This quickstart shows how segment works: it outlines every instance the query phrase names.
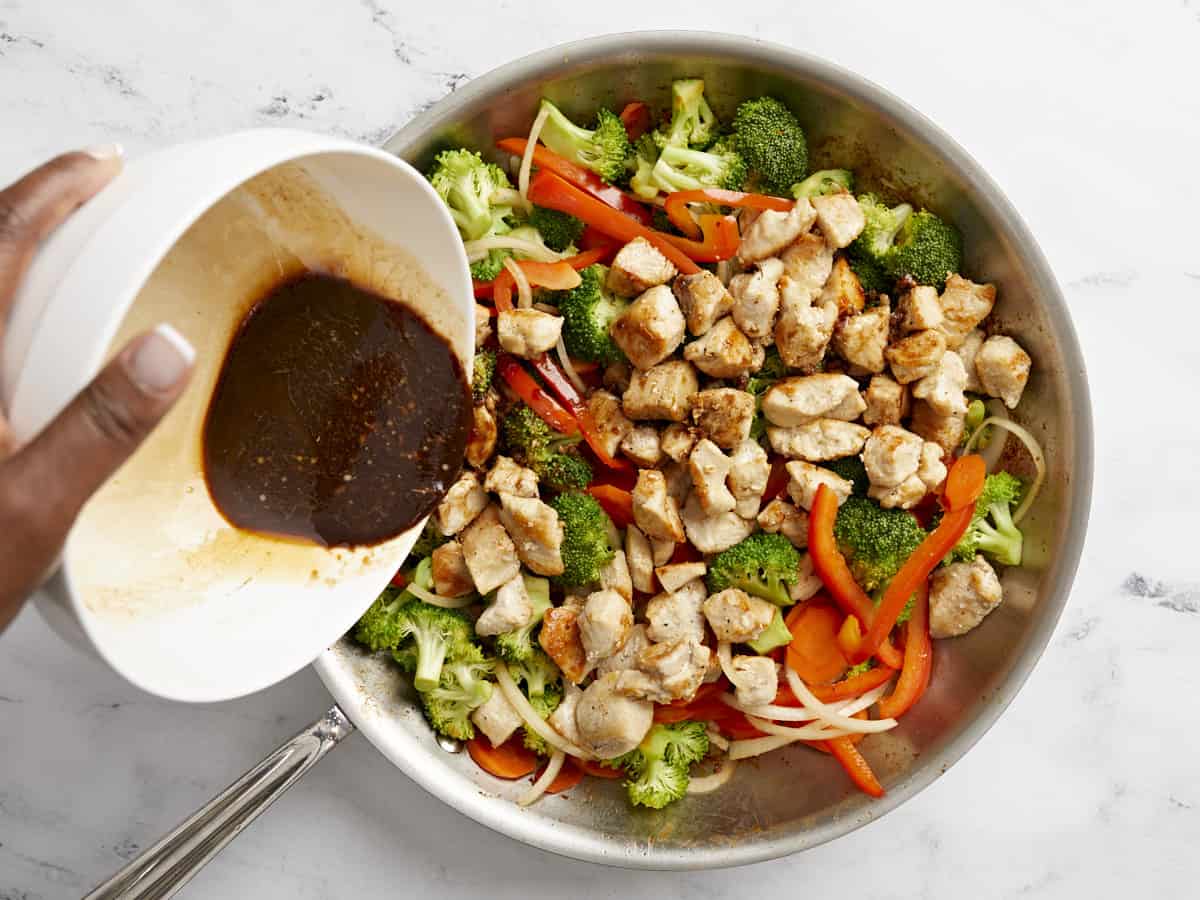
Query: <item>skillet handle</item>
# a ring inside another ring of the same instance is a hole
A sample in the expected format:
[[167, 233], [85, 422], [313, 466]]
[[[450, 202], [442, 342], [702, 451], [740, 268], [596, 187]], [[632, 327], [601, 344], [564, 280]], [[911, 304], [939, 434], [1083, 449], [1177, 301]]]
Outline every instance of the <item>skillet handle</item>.
[[356, 727], [336, 704], [326, 714], [279, 747], [208, 803], [105, 882], [86, 895], [82, 900], [158, 900], [171, 897], [223, 848]]

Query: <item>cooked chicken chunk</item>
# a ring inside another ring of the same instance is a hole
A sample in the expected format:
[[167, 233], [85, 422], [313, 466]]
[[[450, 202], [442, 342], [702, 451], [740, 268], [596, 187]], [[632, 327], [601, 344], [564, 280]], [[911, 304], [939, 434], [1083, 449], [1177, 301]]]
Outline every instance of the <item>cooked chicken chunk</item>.
[[854, 316], [863, 311], [866, 303], [866, 295], [856, 274], [851, 267], [847, 259], [843, 258], [836, 259], [831, 273], [824, 286], [816, 302], [817, 306], [834, 305], [842, 316]]
[[902, 328], [905, 332], [921, 331], [940, 328], [943, 321], [943, 312], [936, 288], [925, 285], [919, 285], [910, 289], [900, 297], [897, 310]]
[[790, 283], [786, 276], [781, 282], [782, 303], [780, 315], [775, 329], [775, 343], [786, 366], [808, 372], [815, 371], [821, 364], [833, 334], [838, 314], [837, 306], [831, 303], [815, 307], [810, 301], [790, 299]]
[[638, 478], [632, 493], [634, 519], [637, 526], [645, 535], [653, 540], [680, 542], [684, 539], [684, 530], [675, 500], [667, 492], [666, 479], [661, 471], [643, 468], [638, 474]]
[[693, 484], [693, 490], [706, 514], [715, 514], [735, 509], [736, 500], [725, 484], [731, 467], [731, 461], [714, 443], [706, 438], [697, 443], [689, 458], [689, 469]]
[[579, 736], [585, 748], [591, 750], [599, 759], [611, 759], [635, 749], [653, 725], [653, 704], [617, 693], [616, 684], [623, 673], [611, 672], [593, 681], [584, 691], [579, 700], [575, 713], [575, 721]]
[[[669, 540], [651, 540], [652, 556], [655, 568], [668, 564], [674, 553], [677, 543]], [[678, 507], [678, 501], [676, 503]]]
[[670, 463], [660, 468], [666, 479], [668, 495], [675, 500], [677, 507], [682, 505], [692, 488], [692, 479], [690, 469], [686, 463], [682, 464]]
[[663, 453], [674, 462], [681, 463], [688, 457], [698, 437], [693, 430], [686, 425], [678, 423], [672, 423], [665, 428], [661, 435], [661, 448]]
[[692, 334], [697, 336], [705, 334], [718, 319], [728, 314], [733, 305], [733, 298], [717, 276], [709, 270], [702, 270], [696, 274], [679, 276], [674, 283], [674, 292], [679, 305], [686, 317], [687, 327]]
[[727, 480], [728, 487], [735, 500], [735, 510], [740, 517], [748, 519], [757, 516], [770, 473], [770, 465], [767, 453], [757, 441], [746, 439], [737, 446], [730, 457], [731, 467]]
[[575, 714], [583, 691], [568, 678], [564, 684], [563, 697], [558, 706], [546, 721], [558, 734], [580, 747], [583, 743], [575, 719]]
[[445, 597], [459, 597], [474, 592], [474, 584], [469, 570], [466, 565], [461, 544], [456, 540], [451, 540], [434, 550], [431, 557], [431, 567], [435, 593]]
[[702, 607], [703, 613], [718, 640], [733, 643], [746, 643], [759, 637], [773, 621], [777, 607], [768, 601], [752, 596], [737, 588], [728, 588], [706, 598]]
[[606, 285], [613, 293], [625, 297], [635, 297], [656, 286], [666, 284], [677, 275], [675, 267], [662, 253], [643, 237], [637, 237], [620, 249], [613, 260], [607, 276]]
[[704, 623], [701, 608], [707, 594], [704, 582], [699, 577], [677, 588], [674, 592], [658, 594], [647, 603], [645, 613], [647, 624], [647, 635], [651, 641], [660, 643], [684, 640], [702, 641], [704, 637]]
[[991, 565], [981, 556], [977, 555], [972, 562], [958, 562], [935, 569], [931, 577], [930, 596], [930, 633], [933, 638], [943, 638], [959, 636], [973, 630], [1002, 600], [1002, 587]]
[[767, 432], [771, 445], [776, 452], [789, 458], [813, 461], [826, 461], [856, 454], [860, 452], [870, 431], [859, 425], [834, 419], [822, 418], [803, 425], [788, 428], [768, 426]]
[[967, 374], [966, 390], [975, 393], [986, 393], [977, 373], [976, 364], [977, 357], [986, 337], [981, 329], [975, 328], [964, 337], [962, 345], [956, 350], [962, 361]]
[[655, 573], [663, 590], [669, 593], [677, 592], [685, 585], [694, 580], [703, 578], [707, 570], [706, 564], [702, 561], [671, 563], [657, 567]]
[[602, 382], [605, 387], [617, 393], [623, 393], [629, 386], [632, 368], [627, 361], [622, 360], [606, 365], [602, 377]]
[[684, 337], [685, 323], [683, 315], [670, 288], [664, 284], [648, 290], [630, 305], [611, 325], [610, 332], [613, 339], [637, 369], [645, 370], [660, 363], [673, 353]]
[[646, 635], [646, 626], [642, 624], [635, 624], [630, 628], [629, 633], [620, 650], [600, 661], [595, 668], [595, 673], [598, 678], [610, 672], [618, 672], [636, 668], [640, 654], [649, 644], [649, 640]]
[[927, 491], [936, 491], [942, 484], [949, 472], [943, 461], [943, 450], [939, 445], [931, 441], [924, 441], [917, 475], [926, 487]]
[[652, 593], [655, 589], [654, 584], [652, 551], [650, 542], [635, 525], [626, 528], [625, 545], [625, 554], [633, 587], [643, 593]]
[[622, 453], [640, 467], [647, 468], [656, 466], [663, 458], [659, 432], [655, 427], [647, 425], [638, 425], [628, 432], [622, 440], [620, 446]]
[[978, 352], [975, 362], [976, 372], [984, 390], [989, 396], [1000, 398], [1010, 410], [1018, 405], [1029, 376], [1032, 362], [1031, 358], [1013, 339], [1006, 336], [994, 335], [986, 340]]
[[692, 399], [699, 389], [699, 382], [694, 368], [686, 361], [672, 360], [645, 370], [634, 371], [629, 387], [623, 395], [622, 404], [625, 415], [634, 420], [667, 420], [682, 422], [687, 418]]
[[458, 533], [475, 519], [488, 504], [487, 496], [476, 472], [464, 471], [451, 487], [437, 508], [435, 516], [438, 528], [444, 536], [451, 536]]
[[595, 390], [588, 399], [588, 410], [596, 426], [596, 433], [605, 452], [611, 457], [615, 457], [621, 442], [630, 432], [634, 426], [623, 410], [622, 403], [617, 397], [605, 390]]
[[967, 404], [964, 394], [967, 378], [966, 371], [961, 359], [955, 352], [947, 350], [942, 356], [935, 370], [912, 384], [911, 388], [913, 397], [924, 401], [937, 413], [941, 415], [966, 414]]
[[884, 352], [887, 345], [890, 326], [890, 309], [886, 302], [881, 302], [877, 306], [853, 316], [839, 320], [834, 332], [833, 343], [835, 350], [853, 367], [864, 372], [873, 373], [883, 372], [885, 362]]
[[493, 690], [488, 700], [482, 705], [472, 711], [470, 717], [475, 726], [488, 738], [493, 747], [497, 747], [507, 741], [523, 723], [522, 718], [508, 702], [501, 690]]
[[919, 400], [913, 403], [910, 425], [911, 430], [922, 437], [939, 445], [948, 453], [954, 452], [962, 441], [965, 430], [965, 415], [961, 414], [943, 415], [934, 410], [928, 403]]
[[752, 369], [755, 358], [755, 350], [748, 338], [739, 330], [732, 317], [726, 316], [719, 321], [704, 335], [685, 345], [683, 353], [684, 357], [703, 373], [714, 378], [732, 378], [747, 373]]
[[727, 549], [740, 541], [754, 531], [756, 523], [751, 519], [744, 519], [732, 511], [711, 516], [705, 515], [697, 497], [691, 496], [683, 507], [682, 518], [688, 539], [697, 550], [703, 554], [712, 554]]
[[501, 347], [507, 352], [526, 358], [535, 358], [555, 346], [560, 336], [563, 322], [563, 318], [535, 309], [513, 309], [500, 312], [498, 316], [498, 340]]
[[889, 488], [900, 484], [918, 471], [925, 442], [922, 438], [898, 426], [884, 425], [873, 430], [864, 447], [862, 458], [867, 475], [872, 485]]
[[616, 550], [613, 557], [600, 571], [600, 584], [602, 588], [615, 590], [619, 594], [627, 601], [632, 602], [633, 596], [633, 583], [625, 552], [621, 550]]
[[902, 384], [908, 384], [934, 372], [946, 351], [945, 335], [939, 330], [930, 329], [913, 333], [889, 346], [885, 353], [886, 357], [896, 381]]
[[732, 657], [730, 678], [735, 688], [735, 696], [739, 704], [749, 709], [773, 703], [778, 690], [778, 674], [776, 663], [770, 657], [742, 655]]
[[820, 418], [833, 418], [851, 421], [856, 420], [866, 407], [855, 380], [844, 374], [822, 373], [811, 375], [785, 378], [774, 385], [763, 395], [762, 410], [769, 423], [787, 427], [805, 424]]
[[779, 256], [784, 265], [784, 275], [787, 281], [780, 283], [781, 301], [785, 304], [789, 299], [809, 305], [817, 298], [831, 274], [834, 261], [833, 250], [819, 234], [811, 233], [802, 236], [793, 243]]
[[814, 596], [825, 587], [821, 577], [816, 573], [811, 554], [806, 553], [801, 556], [800, 563], [798, 567], [798, 578], [796, 584], [789, 589], [789, 598], [796, 603], [802, 602]]
[[897, 485], [887, 487], [878, 485], [871, 485], [868, 489], [868, 497], [875, 500], [885, 509], [910, 509], [918, 504], [924, 497], [927, 492], [926, 486], [915, 472]]
[[465, 452], [465, 458], [470, 465], [477, 468], [485, 466], [495, 449], [497, 437], [497, 425], [494, 415], [486, 406], [481, 404], [473, 407], [472, 414], [473, 418], [471, 432]]
[[464, 559], [478, 593], [487, 594], [516, 577], [520, 571], [520, 563], [514, 543], [500, 520], [500, 510], [495, 504], [491, 504], [463, 531], [461, 539]]
[[761, 529], [768, 533], [780, 533], [799, 549], [806, 549], [808, 538], [808, 514], [791, 503], [777, 498], [763, 508], [756, 519]]
[[559, 667], [567, 681], [576, 684], [583, 680], [590, 669], [580, 633], [579, 617], [583, 609], [565, 605], [548, 609], [544, 614], [542, 627], [538, 633], [541, 647]]
[[521, 466], [509, 457], [501, 455], [497, 457], [484, 482], [484, 489], [489, 492], [509, 494], [514, 496], [530, 498], [538, 498], [538, 478], [531, 469]]
[[955, 350], [960, 346], [968, 333], [977, 326], [990, 314], [995, 302], [996, 290], [993, 284], [976, 284], [953, 273], [948, 279], [940, 299], [943, 315], [943, 320], [940, 327], [947, 337], [947, 349]]
[[882, 375], [873, 375], [863, 395], [866, 407], [862, 415], [863, 422], [869, 425], [898, 425], [909, 412], [909, 397], [907, 388], [888, 376]]
[[730, 282], [729, 291], [735, 300], [731, 312], [734, 321], [744, 334], [751, 339], [766, 339], [772, 335], [774, 323], [780, 305], [780, 294], [778, 284], [784, 269], [782, 261], [774, 257], [761, 260], [755, 272], [735, 275]]
[[865, 217], [855, 197], [847, 191], [814, 197], [811, 201], [816, 213], [816, 224], [828, 243], [838, 249], [846, 247], [862, 232], [865, 225]]
[[731, 388], [712, 388], [695, 393], [692, 398], [691, 413], [698, 430], [719, 447], [729, 449], [735, 447], [748, 437], [755, 413], [755, 398], [747, 392]]
[[621, 693], [659, 703], [667, 703], [677, 700], [690, 700], [695, 694], [707, 673], [711, 652], [707, 647], [693, 640], [681, 640], [669, 643], [655, 643], [644, 649], [639, 656], [638, 670], [621, 672], [617, 682], [617, 690]]
[[554, 509], [537, 498], [520, 497], [509, 494], [501, 494], [501, 520], [515, 544], [517, 554], [521, 562], [536, 574], [549, 576], [562, 574], [564, 566], [560, 550], [563, 538], [563, 528]]
[[629, 602], [613, 589], [603, 589], [589, 595], [577, 619], [581, 638], [588, 662], [591, 666], [619, 651], [627, 638], [633, 623], [632, 611]]
[[491, 312], [487, 307], [477, 304], [475, 306], [475, 346], [477, 349], [483, 347], [492, 334], [491, 319]]
[[818, 216], [812, 205], [807, 199], [799, 199], [791, 210], [784, 212], [765, 210], [751, 223], [742, 236], [738, 252], [739, 259], [746, 263], [758, 261], [777, 254], [811, 228]]
[[476, 621], [475, 632], [482, 636], [492, 636], [522, 628], [531, 623], [533, 614], [532, 605], [522, 576], [518, 575], [499, 587], [492, 601]]
[[793, 501], [803, 510], [810, 511], [818, 489], [824, 483], [835, 493], [839, 505], [849, 497], [853, 489], [852, 483], [827, 469], [798, 459], [787, 463], [785, 468], [789, 476], [788, 492]]

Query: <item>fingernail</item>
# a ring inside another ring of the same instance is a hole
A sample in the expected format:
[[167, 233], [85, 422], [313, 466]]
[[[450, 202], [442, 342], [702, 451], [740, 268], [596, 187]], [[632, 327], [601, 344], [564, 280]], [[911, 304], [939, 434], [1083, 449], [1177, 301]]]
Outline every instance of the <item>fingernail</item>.
[[195, 351], [191, 344], [174, 328], [164, 322], [143, 337], [128, 359], [128, 371], [133, 380], [146, 392], [162, 392], [174, 387], [189, 370], [195, 358]]
[[109, 160], [123, 156], [123, 148], [121, 144], [114, 142], [88, 147], [81, 152], [97, 160]]

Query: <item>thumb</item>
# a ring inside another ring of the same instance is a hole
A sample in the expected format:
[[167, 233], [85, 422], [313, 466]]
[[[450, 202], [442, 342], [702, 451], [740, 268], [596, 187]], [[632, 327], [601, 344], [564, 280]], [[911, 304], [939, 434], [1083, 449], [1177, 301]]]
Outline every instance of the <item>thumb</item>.
[[194, 349], [176, 330], [164, 324], [133, 339], [72, 401], [46, 429], [0, 467], [0, 506], [6, 494], [11, 502], [22, 495], [31, 502], [27, 505], [18, 501], [25, 515], [25, 555], [31, 564], [41, 568], [32, 577], [36, 581], [55, 558], [82, 505], [111, 476], [140, 445], [183, 392], [192, 368]]

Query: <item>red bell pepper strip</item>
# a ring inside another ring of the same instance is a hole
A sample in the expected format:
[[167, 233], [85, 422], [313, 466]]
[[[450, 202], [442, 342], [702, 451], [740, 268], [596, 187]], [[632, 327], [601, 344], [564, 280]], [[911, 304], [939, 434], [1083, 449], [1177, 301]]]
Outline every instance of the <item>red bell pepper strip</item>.
[[[516, 262], [532, 286], [546, 287], [555, 290], [569, 290], [579, 285], [580, 277], [575, 268], [566, 261], [561, 261], [549, 263], [526, 260], [517, 260]], [[512, 295], [515, 284], [512, 274], [506, 269], [499, 273], [493, 283], [493, 301], [497, 312], [513, 310]]]
[[[604, 204], [647, 226], [652, 223], [652, 215], [649, 209], [617, 188], [604, 182], [598, 175], [565, 159], [542, 145], [536, 145], [533, 154], [533, 163], [540, 170], [553, 172]], [[527, 143], [526, 138], [507, 138], [496, 142], [499, 148], [518, 157], [523, 157]], [[544, 205], [530, 196], [531, 202]]]
[[932, 644], [929, 628], [929, 608], [928, 585], [922, 585], [917, 592], [911, 617], [905, 626], [904, 664], [894, 691], [879, 702], [879, 713], [882, 718], [895, 718], [910, 710], [922, 696], [927, 685], [932, 668]]
[[685, 253], [693, 260], [699, 262], [717, 262], [731, 258], [736, 254], [740, 244], [740, 235], [736, 221], [732, 216], [710, 215], [701, 215], [700, 220], [700, 228], [704, 239], [698, 241], [676, 235], [661, 233], [663, 238]]
[[614, 255], [621, 248], [621, 243], [591, 226], [586, 226], [577, 245], [584, 251], [603, 249]]
[[407, 579], [402, 570], [398, 570], [392, 577], [389, 582], [389, 586], [397, 588], [402, 588], [406, 586], [407, 582]]
[[878, 687], [886, 682], [896, 674], [896, 670], [883, 664], [849, 678], [827, 685], [808, 685], [811, 692], [823, 703], [852, 699]]
[[793, 208], [795, 201], [772, 196], [728, 190], [710, 188], [704, 189], [672, 192], [666, 195], [665, 211], [672, 224], [681, 231], [694, 238], [699, 236], [700, 230], [687, 207], [691, 203], [700, 203], [786, 212]]
[[790, 479], [785, 467], [786, 459], [776, 457], [771, 460], [769, 477], [761, 500], [764, 506], [784, 494]]
[[970, 496], [979, 497], [987, 468], [971, 460], [979, 458], [969, 456], [961, 458], [954, 463], [947, 478], [947, 485], [954, 484], [956, 502], [966, 504], [945, 513], [940, 523], [922, 542], [891, 580], [878, 607], [860, 646], [853, 656], [852, 662], [861, 662], [873, 654], [888, 635], [912, 595], [924, 584], [933, 570], [958, 542], [969, 526], [974, 512], [974, 500], [967, 500]]
[[678, 271], [684, 274], [695, 274], [701, 270], [687, 255], [665, 239], [662, 233], [652, 230], [626, 216], [548, 170], [542, 170], [530, 181], [529, 200], [538, 205], [568, 213], [614, 238], [626, 243], [638, 237], [644, 237], [675, 265]]
[[961, 457], [953, 464], [947, 477], [943, 492], [944, 503], [947, 510], [952, 512], [967, 506], [973, 507], [982, 492], [986, 478], [986, 464], [982, 457], [976, 454]]
[[491, 297], [493, 293], [493, 281], [481, 281], [476, 279], [472, 279], [474, 297], [478, 299]]
[[633, 101], [625, 105], [619, 115], [627, 133], [628, 138], [631, 143], [637, 140], [651, 127], [651, 115], [649, 106], [645, 103], [640, 101]]
[[602, 464], [611, 469], [631, 469], [633, 464], [626, 460], [616, 458], [608, 454], [603, 439], [587, 405], [565, 373], [550, 359], [547, 353], [533, 360], [534, 367], [542, 376], [552, 391], [571, 412], [592, 452]]
[[499, 375], [513, 390], [547, 425], [563, 434], [572, 435], [577, 434], [579, 430], [578, 425], [574, 417], [554, 400], [519, 363], [515, 358], [507, 354], [501, 354], [497, 360], [497, 370]]
[[625, 528], [633, 523], [632, 496], [630, 492], [610, 484], [594, 484], [587, 487], [587, 492], [593, 496], [618, 528]]
[[847, 736], [824, 741], [824, 745], [843, 767], [856, 786], [865, 793], [876, 798], [884, 796], [884, 790], [867, 762]]

